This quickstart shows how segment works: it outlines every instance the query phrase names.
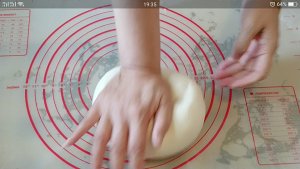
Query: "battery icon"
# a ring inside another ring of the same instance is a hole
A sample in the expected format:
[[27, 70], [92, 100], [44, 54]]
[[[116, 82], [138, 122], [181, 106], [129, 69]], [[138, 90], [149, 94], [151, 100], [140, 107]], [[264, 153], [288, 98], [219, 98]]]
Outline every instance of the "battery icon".
[[288, 7], [297, 7], [298, 6], [298, 2], [288, 2]]

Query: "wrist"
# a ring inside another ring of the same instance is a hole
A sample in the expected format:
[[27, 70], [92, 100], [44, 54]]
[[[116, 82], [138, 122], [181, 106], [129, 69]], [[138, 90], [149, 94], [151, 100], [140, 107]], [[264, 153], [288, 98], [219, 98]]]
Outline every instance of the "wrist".
[[143, 65], [132, 64], [130, 65], [121, 65], [121, 72], [132, 74], [153, 74], [160, 75], [161, 73], [160, 65], [159, 64], [157, 65], [145, 65], [147, 66]]

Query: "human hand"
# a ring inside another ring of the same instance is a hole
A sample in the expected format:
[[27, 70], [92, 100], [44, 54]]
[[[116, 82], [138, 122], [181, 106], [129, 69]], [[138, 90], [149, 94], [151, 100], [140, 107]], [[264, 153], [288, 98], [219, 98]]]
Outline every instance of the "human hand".
[[228, 58], [220, 64], [216, 72], [212, 77], [214, 79], [218, 81], [221, 86], [227, 86], [231, 88], [242, 87], [252, 84], [256, 82], [265, 79], [271, 67], [272, 62], [272, 58], [275, 53], [277, 47], [278, 39], [278, 26], [279, 8], [262, 8], [260, 9], [244, 9], [242, 16], [241, 31], [235, 43], [234, 50], [233, 48], [232, 56]]
[[152, 143], [155, 147], [159, 147], [162, 141], [164, 136], [168, 129], [171, 122], [173, 103], [171, 99], [171, 90], [168, 83], [164, 80], [160, 74], [152, 72], [148, 70], [134, 69], [128, 69], [122, 68], [119, 76], [113, 78], [99, 95], [90, 109], [88, 114], [78, 127], [71, 137], [67, 140], [66, 145], [72, 145], [83, 135], [100, 119], [95, 134], [92, 150], [92, 157], [91, 161], [93, 169], [97, 169], [102, 167], [102, 160], [109, 141], [111, 165], [113, 169], [123, 169], [125, 159], [127, 154], [129, 158], [131, 168], [135, 169], [139, 169], [143, 168], [147, 132], [150, 120], [153, 118], [154, 122], [152, 133]]

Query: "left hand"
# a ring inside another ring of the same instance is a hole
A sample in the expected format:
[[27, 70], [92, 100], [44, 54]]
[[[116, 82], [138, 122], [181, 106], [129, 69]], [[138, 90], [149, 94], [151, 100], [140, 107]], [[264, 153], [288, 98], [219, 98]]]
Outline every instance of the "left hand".
[[226, 86], [231, 88], [242, 87], [252, 84], [256, 82], [265, 79], [271, 67], [273, 55], [274, 55], [277, 48], [278, 38], [278, 27], [279, 8], [273, 8], [272, 9], [266, 8], [262, 8], [260, 9], [244, 9], [242, 16], [242, 22], [241, 31], [235, 43], [233, 51], [232, 56], [228, 58], [220, 64], [216, 72], [212, 77], [214, 79], [222, 86]]
[[144, 156], [146, 145], [146, 137], [150, 120], [153, 119], [153, 128], [151, 129], [152, 143], [153, 147], [159, 147], [170, 125], [172, 117], [173, 103], [172, 99], [171, 88], [168, 83], [159, 72], [144, 68], [121, 68], [120, 74], [112, 79], [98, 96], [91, 108], [88, 114], [80, 124], [70, 138], [66, 141], [66, 146], [74, 144], [79, 139], [99, 120], [93, 142], [91, 163], [93, 169], [101, 169], [104, 155], [108, 142], [110, 142], [110, 164], [113, 169], [119, 169], [124, 168], [124, 161], [128, 154], [129, 164], [132, 169], [140, 169], [144, 168]]

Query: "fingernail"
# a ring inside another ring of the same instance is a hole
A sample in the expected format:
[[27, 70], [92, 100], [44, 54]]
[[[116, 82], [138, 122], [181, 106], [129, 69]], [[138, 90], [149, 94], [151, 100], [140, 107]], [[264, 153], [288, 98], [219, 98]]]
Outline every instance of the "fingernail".
[[68, 138], [66, 141], [62, 146], [62, 148], [66, 148], [70, 147], [70, 143], [69, 145], [70, 140]]
[[[217, 70], [221, 71], [219, 70], [224, 70], [225, 68], [225, 64], [220, 64], [217, 68]], [[223, 63], [223, 62], [222, 61], [222, 63]]]
[[161, 146], [162, 142], [162, 137], [161, 137], [157, 135], [153, 141], [153, 144], [154, 148], [159, 148]]

